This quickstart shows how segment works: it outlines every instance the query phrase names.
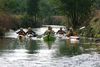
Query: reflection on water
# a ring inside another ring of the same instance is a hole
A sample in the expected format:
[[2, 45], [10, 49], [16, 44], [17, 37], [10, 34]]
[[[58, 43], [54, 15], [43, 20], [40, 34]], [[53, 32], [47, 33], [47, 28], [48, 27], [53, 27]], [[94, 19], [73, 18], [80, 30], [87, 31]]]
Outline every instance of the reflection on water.
[[[70, 43], [70, 41], [68, 40], [57, 39], [55, 42], [44, 42], [43, 40], [39, 39], [26, 38], [25, 40], [21, 41], [16, 38], [3, 38], [5, 39], [0, 39], [0, 67], [15, 67], [13, 66], [18, 67], [100, 67], [100, 55], [96, 53], [88, 54], [83, 54], [82, 49], [81, 51], [80, 46], [82, 46], [82, 42], [81, 40], [81, 44], [76, 42], [77, 43]], [[43, 28], [38, 28], [34, 29], [39, 34], [41, 30], [41, 29], [44, 30], [48, 27], [41, 27]], [[60, 28], [55, 26], [56, 30]], [[87, 63], [92, 63], [90, 64]]]
[[46, 44], [48, 47], [48, 49], [51, 49], [53, 44], [54, 44], [54, 41], [48, 41], [43, 43]]
[[0, 40], [0, 50], [7, 50], [10, 49], [8, 50], [13, 49], [13, 44], [15, 41], [15, 39], [5, 38], [1, 39]]
[[28, 43], [26, 44], [27, 46], [28, 53], [31, 54], [37, 53], [36, 49], [37, 51], [39, 48], [39, 43], [38, 45], [39, 41], [38, 40], [38, 44], [37, 41], [30, 40], [26, 42]]
[[61, 56], [73, 56], [77, 55], [82, 54], [82, 52], [80, 48], [79, 43], [70, 43], [70, 41], [68, 40], [64, 40], [59, 43], [58, 41], [58, 43], [59, 47], [57, 52], [59, 53], [56, 55]]

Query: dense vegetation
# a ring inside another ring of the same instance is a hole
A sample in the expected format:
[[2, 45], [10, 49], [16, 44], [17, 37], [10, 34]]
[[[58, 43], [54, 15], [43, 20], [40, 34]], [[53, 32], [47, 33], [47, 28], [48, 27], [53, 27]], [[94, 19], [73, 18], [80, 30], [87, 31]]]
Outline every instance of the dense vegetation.
[[100, 9], [100, 1], [98, 0], [0, 0], [0, 26], [2, 30], [7, 30], [11, 28], [12, 29], [17, 29], [21, 27], [30, 27], [28, 26], [34, 27], [38, 27], [42, 25], [43, 24], [53, 24], [66, 25], [66, 27], [72, 27], [76, 30], [79, 30], [80, 27], [85, 26], [86, 28], [86, 29], [81, 31], [81, 33], [83, 32], [84, 34], [84, 31], [86, 36], [89, 33], [87, 32], [92, 32], [94, 33], [90, 35], [95, 35], [99, 33], [100, 33], [100, 29], [98, 25], [100, 21], [99, 18], [94, 18], [95, 14], [95, 10]]

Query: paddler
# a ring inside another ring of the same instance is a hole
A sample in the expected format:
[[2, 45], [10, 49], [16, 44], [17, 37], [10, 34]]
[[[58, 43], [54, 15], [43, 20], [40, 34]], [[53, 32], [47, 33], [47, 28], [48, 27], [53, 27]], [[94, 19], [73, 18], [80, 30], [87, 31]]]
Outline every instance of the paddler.
[[29, 27], [27, 32], [26, 33], [26, 34], [31, 36], [36, 37], [38, 35], [31, 29], [33, 28]]
[[74, 33], [72, 28], [69, 28], [67, 31], [67, 37], [74, 36]]
[[52, 29], [51, 25], [50, 27], [49, 25], [48, 30], [45, 31], [44, 35], [54, 35], [55, 33]]
[[24, 30], [22, 29], [24, 28], [20, 28], [20, 30], [16, 33], [18, 34], [18, 38], [21, 40], [23, 40], [26, 34]]
[[67, 37], [69, 37], [73, 39], [79, 40], [79, 37], [77, 32], [73, 31], [73, 29], [71, 28], [69, 29], [68, 29], [67, 33]]
[[67, 33], [63, 30], [62, 29], [61, 27], [60, 30], [57, 31], [57, 34], [65, 35], [63, 34]]
[[53, 31], [51, 25], [50, 27], [49, 25], [48, 30], [45, 31], [44, 35], [47, 35], [43, 37], [44, 41], [55, 41], [55, 37], [54, 36], [55, 32]]
[[25, 36], [26, 34], [24, 30], [22, 29], [24, 28], [20, 28], [20, 30], [16, 33], [19, 35]]

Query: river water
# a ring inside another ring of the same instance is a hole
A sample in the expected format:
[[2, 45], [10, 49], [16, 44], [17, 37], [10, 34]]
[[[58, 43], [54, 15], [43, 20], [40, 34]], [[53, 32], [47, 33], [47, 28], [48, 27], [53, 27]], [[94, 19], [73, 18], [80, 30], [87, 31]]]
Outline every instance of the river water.
[[[68, 48], [66, 40], [62, 40], [58, 39], [54, 42], [53, 43], [49, 42], [44, 42], [41, 38], [27, 39], [23, 40], [25, 41], [19, 41], [17, 38], [17, 36], [16, 31], [11, 31], [7, 33], [6, 34], [6, 38], [0, 39], [0, 67], [100, 67], [100, 54], [96, 53], [98, 52], [93, 51], [85, 52], [79, 47], [75, 48], [77, 49], [69, 48]], [[42, 35], [43, 33], [47, 28], [45, 25], [44, 27], [32, 29], [39, 35]], [[56, 31], [62, 26], [52, 26], [56, 33]], [[82, 44], [78, 43], [79, 46], [82, 46], [80, 45]], [[24, 29], [25, 31], [27, 30], [25, 29]]]

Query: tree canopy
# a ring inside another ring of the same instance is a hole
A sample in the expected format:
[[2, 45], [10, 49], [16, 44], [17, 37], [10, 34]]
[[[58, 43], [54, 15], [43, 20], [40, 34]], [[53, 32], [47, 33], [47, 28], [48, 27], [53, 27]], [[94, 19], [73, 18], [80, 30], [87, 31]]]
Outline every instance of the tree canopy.
[[93, 14], [93, 11], [95, 0], [60, 0], [61, 4], [62, 2], [61, 10], [63, 10], [63, 11], [70, 20], [70, 26], [71, 26], [75, 29], [76, 29], [84, 25], [88, 25], [88, 23], [87, 23], [91, 18]]
[[[36, 19], [39, 19], [41, 21], [47, 18], [48, 20], [52, 20], [53, 19], [48, 19], [50, 17], [52, 18], [54, 16], [65, 16], [68, 18], [65, 20], [69, 19], [69, 21], [65, 23], [68, 23], [68, 26], [71, 26], [76, 29], [82, 26], [86, 26], [88, 25], [88, 21], [93, 17], [94, 5], [95, 5], [99, 7], [99, 0], [96, 0], [96, 2], [95, 4], [95, 0], [0, 0], [0, 10], [7, 12], [10, 14], [14, 15], [18, 15], [25, 16], [26, 14], [32, 16], [31, 18], [35, 20], [31, 22], [33, 23], [35, 21], [36, 23]], [[25, 22], [26, 18], [25, 20], [23, 19], [21, 19], [24, 20]], [[29, 20], [28, 18], [27, 20]], [[48, 23], [47, 21], [46, 23]], [[27, 22], [28, 24], [28, 21]]]

